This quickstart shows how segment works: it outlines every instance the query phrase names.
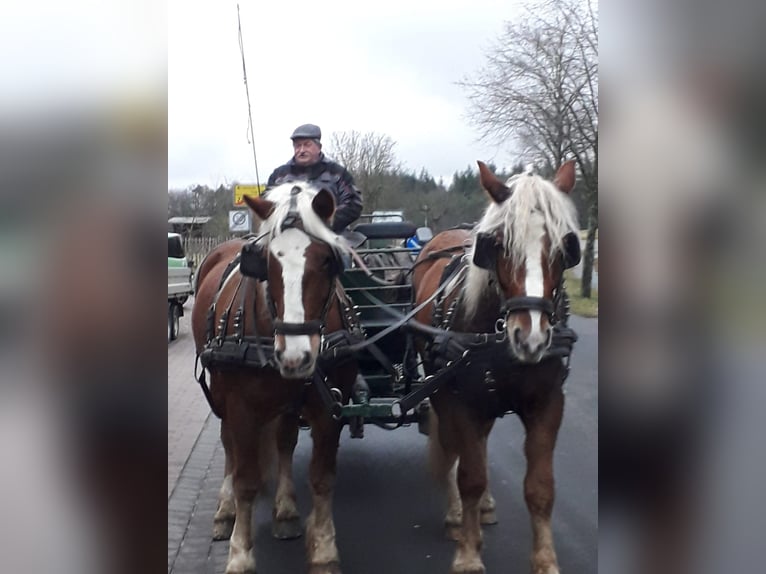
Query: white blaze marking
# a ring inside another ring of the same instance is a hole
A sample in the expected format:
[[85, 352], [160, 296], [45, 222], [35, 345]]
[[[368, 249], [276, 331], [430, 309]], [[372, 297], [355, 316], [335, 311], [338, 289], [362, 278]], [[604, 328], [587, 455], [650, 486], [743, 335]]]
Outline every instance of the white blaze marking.
[[[542, 262], [544, 227], [544, 222], [541, 214], [535, 213], [531, 219], [528, 235], [526, 254], [526, 268], [525, 285], [526, 295], [533, 297], [544, 297], [544, 280]], [[528, 342], [530, 349], [534, 349], [545, 341], [546, 337], [541, 330], [541, 311], [535, 310], [530, 310], [531, 327]]]
[[[303, 293], [302, 286], [306, 260], [306, 251], [312, 241], [304, 233], [296, 229], [288, 229], [270, 242], [270, 251], [279, 262], [282, 268], [284, 312], [283, 321], [290, 323], [303, 323], [305, 319], [305, 312], [303, 304]], [[305, 335], [285, 336], [285, 343], [284, 356], [286, 360], [300, 356], [305, 352], [311, 352], [309, 336]]]

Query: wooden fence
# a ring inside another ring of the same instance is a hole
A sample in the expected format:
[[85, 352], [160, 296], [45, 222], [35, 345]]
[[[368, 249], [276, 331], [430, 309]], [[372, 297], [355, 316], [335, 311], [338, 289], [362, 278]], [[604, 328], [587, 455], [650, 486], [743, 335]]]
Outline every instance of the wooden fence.
[[196, 270], [203, 259], [213, 248], [236, 236], [229, 236], [205, 237], [186, 237], [183, 241], [184, 250], [188, 259], [194, 262]]

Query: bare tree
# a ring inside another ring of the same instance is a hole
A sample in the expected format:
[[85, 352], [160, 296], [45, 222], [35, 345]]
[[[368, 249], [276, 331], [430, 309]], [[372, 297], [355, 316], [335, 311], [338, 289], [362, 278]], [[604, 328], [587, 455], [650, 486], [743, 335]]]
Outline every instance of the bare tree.
[[401, 168], [393, 150], [396, 144], [390, 136], [373, 132], [363, 133], [355, 131], [349, 132], [335, 132], [331, 135], [330, 144], [330, 155], [351, 172], [357, 185], [362, 191], [363, 198], [366, 211], [372, 211], [376, 209], [384, 188], [385, 175], [397, 174]]
[[590, 298], [595, 239], [598, 226], [598, 24], [595, 0], [544, 0], [526, 5], [526, 14], [519, 21], [506, 23], [504, 32], [487, 54], [486, 64], [472, 77], [459, 82], [467, 91], [469, 102], [469, 118], [478, 129], [483, 139], [503, 145], [510, 141], [517, 152], [534, 162], [542, 162], [547, 171], [556, 170], [565, 159], [574, 158], [580, 168], [588, 211], [588, 228], [582, 272], [582, 296]]

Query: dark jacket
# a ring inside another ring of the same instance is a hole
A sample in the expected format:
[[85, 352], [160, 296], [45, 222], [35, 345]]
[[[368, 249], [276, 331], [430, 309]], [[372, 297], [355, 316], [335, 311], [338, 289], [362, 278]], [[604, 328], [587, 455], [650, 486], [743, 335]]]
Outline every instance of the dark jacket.
[[317, 163], [310, 166], [300, 166], [296, 164], [293, 158], [287, 163], [277, 168], [269, 177], [267, 185], [269, 187], [296, 180], [306, 181], [328, 189], [333, 193], [336, 203], [336, 209], [333, 220], [332, 229], [335, 233], [340, 233], [352, 222], [358, 218], [362, 210], [362, 200], [360, 191], [355, 187], [351, 174], [342, 166], [327, 159], [322, 152]]

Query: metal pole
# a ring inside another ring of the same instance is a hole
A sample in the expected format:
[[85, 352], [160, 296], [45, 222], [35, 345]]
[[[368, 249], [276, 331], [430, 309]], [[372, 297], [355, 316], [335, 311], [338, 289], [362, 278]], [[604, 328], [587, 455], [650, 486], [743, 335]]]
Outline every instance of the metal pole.
[[243, 70], [243, 75], [247, 98], [249, 125], [249, 129], [253, 151], [253, 155], [256, 175], [256, 183], [260, 189], [260, 184], [257, 161], [252, 118], [250, 99], [245, 62], [245, 58], [241, 25], [239, 4], [237, 4], [238, 20], [238, 28], [239, 42], [242, 60]]

